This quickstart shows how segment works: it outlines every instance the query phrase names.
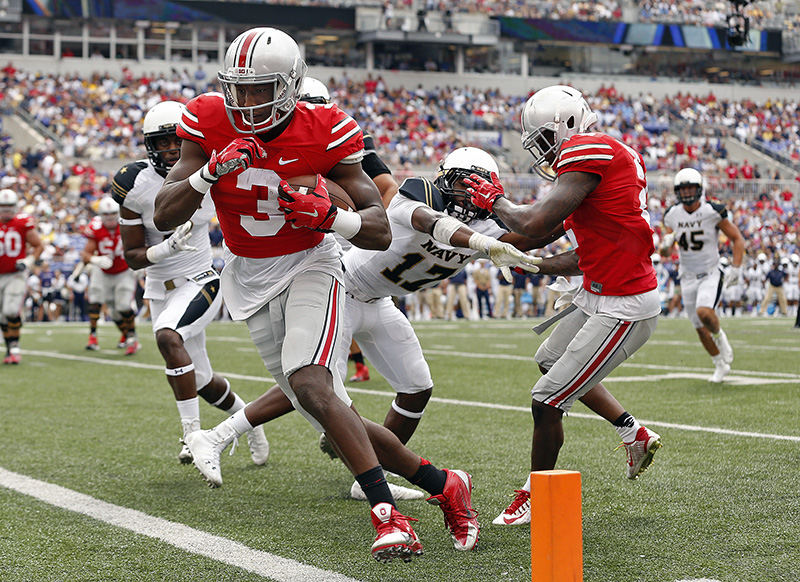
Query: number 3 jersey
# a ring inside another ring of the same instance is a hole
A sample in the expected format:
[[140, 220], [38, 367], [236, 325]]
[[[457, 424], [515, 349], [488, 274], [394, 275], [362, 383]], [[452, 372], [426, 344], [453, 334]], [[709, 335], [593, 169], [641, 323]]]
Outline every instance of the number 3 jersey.
[[701, 205], [693, 212], [687, 212], [683, 204], [678, 203], [670, 207], [666, 212], [663, 219], [664, 224], [674, 232], [675, 240], [679, 247], [680, 262], [679, 273], [692, 273], [696, 274], [712, 272], [718, 268], [719, 258], [718, 239], [719, 223], [727, 218], [727, 209], [722, 205], [701, 199]]
[[[222, 176], [210, 191], [228, 251], [222, 277], [222, 290], [226, 306], [235, 320], [245, 319], [284, 290], [299, 273], [310, 270], [320, 271], [341, 279], [340, 248], [332, 235], [303, 228], [293, 228], [278, 205], [278, 187], [281, 180], [303, 175], [318, 174], [325, 176], [338, 164], [360, 163], [364, 155], [364, 143], [360, 127], [351, 117], [332, 104], [318, 105], [299, 102], [292, 117], [280, 135], [267, 142], [260, 142], [267, 154], [265, 158], [256, 159], [246, 170]], [[197, 143], [209, 158], [214, 151], [220, 152], [235, 139], [245, 137], [234, 130], [226, 114], [223, 95], [217, 93], [207, 93], [194, 98], [188, 103], [177, 130], [177, 136]]]
[[[383, 297], [405, 295], [427, 287], [431, 287], [463, 270], [471, 259], [486, 255], [469, 248], [457, 248], [434, 240], [431, 235], [416, 230], [412, 225], [412, 215], [417, 208], [425, 206], [444, 212], [444, 202], [439, 191], [431, 181], [420, 178], [411, 178], [404, 181], [397, 195], [393, 198], [387, 210], [392, 233], [392, 243], [386, 251], [367, 250], [354, 247], [345, 253], [342, 260], [345, 266], [345, 290], [358, 300], [367, 301]], [[474, 231], [497, 238], [508, 232], [493, 220], [474, 220], [467, 225]]]

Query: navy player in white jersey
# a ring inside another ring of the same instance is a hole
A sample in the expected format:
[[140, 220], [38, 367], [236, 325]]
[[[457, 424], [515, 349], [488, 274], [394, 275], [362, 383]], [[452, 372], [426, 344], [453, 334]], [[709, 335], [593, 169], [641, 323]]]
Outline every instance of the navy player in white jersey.
[[[173, 391], [181, 421], [183, 436], [201, 429], [198, 394], [211, 404], [231, 415], [244, 407], [245, 403], [231, 388], [227, 379], [213, 372], [205, 347], [205, 329], [219, 311], [222, 297], [219, 292], [219, 277], [212, 267], [211, 247], [208, 232], [215, 210], [211, 199], [207, 197], [189, 221], [171, 233], [163, 233], [154, 226], [153, 219], [155, 198], [168, 171], [179, 158], [181, 140], [175, 133], [184, 108], [179, 102], [165, 100], [149, 110], [143, 121], [144, 140], [149, 159], [129, 163], [117, 172], [112, 184], [113, 197], [120, 206], [121, 235], [126, 261], [134, 269], [146, 268], [145, 298], [149, 300], [155, 338], [165, 363], [167, 380]], [[258, 466], [266, 463], [269, 453], [269, 445], [260, 426], [247, 433], [252, 459]], [[192, 455], [185, 443], [177, 456], [184, 465], [192, 462]]]
[[[730, 365], [733, 360], [733, 351], [724, 332], [721, 328], [716, 310], [722, 294], [723, 284], [727, 286], [738, 285], [741, 278], [741, 269], [745, 248], [744, 240], [738, 228], [729, 220], [727, 211], [723, 205], [707, 201], [703, 195], [703, 178], [697, 170], [686, 167], [677, 173], [674, 180], [674, 190], [679, 202], [667, 209], [663, 220], [667, 233], [665, 241], [669, 250], [676, 242], [679, 248], [681, 290], [686, 311], [696, 330], [702, 344], [711, 357], [716, 369], [708, 381], [720, 383], [730, 371]], [[724, 281], [720, 266], [718, 231], [723, 232], [731, 242], [733, 251], [731, 265]]]

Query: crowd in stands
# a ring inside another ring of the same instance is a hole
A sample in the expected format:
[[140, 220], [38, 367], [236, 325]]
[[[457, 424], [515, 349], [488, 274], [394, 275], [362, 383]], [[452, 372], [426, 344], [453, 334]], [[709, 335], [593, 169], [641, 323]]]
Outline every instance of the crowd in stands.
[[[205, 80], [177, 70], [170, 76], [133, 77], [128, 71], [118, 78], [98, 74], [88, 78], [32, 74], [5, 68], [0, 86], [0, 97], [5, 110], [25, 109], [60, 140], [60, 146], [48, 141], [38, 148], [17, 149], [7, 136], [0, 135], [0, 187], [13, 187], [24, 200], [24, 211], [34, 215], [47, 246], [44, 259], [50, 272], [69, 275], [84, 241], [79, 232], [93, 215], [97, 200], [110, 190], [110, 175], [96, 171], [91, 162], [117, 158], [121, 164], [144, 155], [139, 126], [144, 112], [161, 98], [187, 100], [206, 87]], [[650, 214], [656, 226], [672, 198], [671, 175], [681, 167], [694, 166], [706, 176], [709, 194], [723, 199], [747, 241], [751, 255], [764, 251], [770, 259], [798, 252], [798, 195], [779, 175], [763, 175], [757, 164], [729, 162], [723, 138], [732, 135], [744, 140], [757, 140], [795, 160], [800, 160], [797, 104], [771, 100], [765, 103], [723, 100], [711, 94], [700, 97], [680, 94], [659, 100], [648, 94], [627, 97], [609, 85], [586, 97], [600, 118], [598, 127], [643, 153], [649, 170], [666, 174], [665, 181], [651, 180]], [[437, 161], [463, 141], [464, 130], [477, 130], [518, 132], [519, 111], [528, 95], [509, 96], [499, 91], [448, 87], [432, 90], [388, 87], [380, 76], [357, 83], [349, 80], [328, 82], [333, 100], [353, 115], [374, 138], [381, 155], [400, 180], [414, 174], [431, 175]], [[510, 195], [518, 201], [530, 201], [546, 193], [550, 185], [531, 174], [504, 166], [503, 177]]]
[[[609, 21], [623, 21], [623, 2], [615, 0], [584, 1], [566, 0], [545, 1], [541, 0], [465, 0], [454, 3], [441, 0], [388, 0], [381, 2], [376, 0], [374, 6], [381, 6], [390, 19], [397, 13], [422, 11], [433, 12], [477, 13], [498, 16], [560, 20]], [[700, 0], [636, 0], [637, 21], [720, 26], [726, 24], [728, 16], [733, 11], [733, 3], [726, 0], [708, 2]], [[757, 28], [796, 28], [800, 23], [797, 2], [778, 0], [766, 0], [748, 3], [742, 11], [750, 20], [751, 26]], [[292, 5], [350, 7], [364, 4], [349, 0], [279, 0], [275, 3]]]

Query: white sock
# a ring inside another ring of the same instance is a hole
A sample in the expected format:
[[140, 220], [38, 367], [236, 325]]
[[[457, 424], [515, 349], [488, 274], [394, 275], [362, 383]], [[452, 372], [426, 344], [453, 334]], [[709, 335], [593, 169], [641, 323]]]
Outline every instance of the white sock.
[[723, 363], [723, 360], [721, 352], [720, 354], [711, 357], [712, 361], [713, 362], [715, 366], [717, 366]]
[[236, 432], [238, 437], [254, 428], [247, 419], [244, 412], [244, 407], [231, 416], [228, 420], [224, 421], [230, 423]]
[[182, 421], [195, 419], [199, 418], [199, 398], [197, 396], [184, 400], [180, 400], [176, 401], [177, 408]]
[[638, 432], [638, 431], [641, 426], [638, 421], [635, 417], [630, 417], [633, 418], [633, 425], [629, 427], [625, 426], [619, 427], [615, 426], [616, 431], [621, 438], [624, 443], [630, 443], [634, 441]]
[[530, 474], [529, 474], [525, 484], [522, 489], [523, 490], [529, 492], [531, 491], [531, 479]]
[[224, 411], [231, 416], [235, 413], [244, 408], [246, 404], [241, 397], [237, 394], [233, 393], [234, 398], [234, 402], [230, 408]]

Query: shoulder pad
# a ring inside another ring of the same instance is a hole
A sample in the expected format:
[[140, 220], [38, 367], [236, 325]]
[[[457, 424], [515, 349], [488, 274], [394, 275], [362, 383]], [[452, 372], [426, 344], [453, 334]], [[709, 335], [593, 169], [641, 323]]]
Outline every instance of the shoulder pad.
[[713, 202], [709, 201], [709, 203], [714, 210], [720, 215], [721, 219], [728, 219], [728, 212], [726, 207], [723, 203]]
[[147, 161], [140, 160], [126, 165], [117, 172], [113, 179], [111, 189], [112, 197], [121, 207], [128, 193], [133, 188], [137, 175], [147, 167]]
[[444, 202], [441, 193], [432, 182], [424, 178], [407, 178], [400, 187], [399, 193], [412, 200], [418, 201], [423, 203], [435, 210], [444, 212], [445, 208]]

